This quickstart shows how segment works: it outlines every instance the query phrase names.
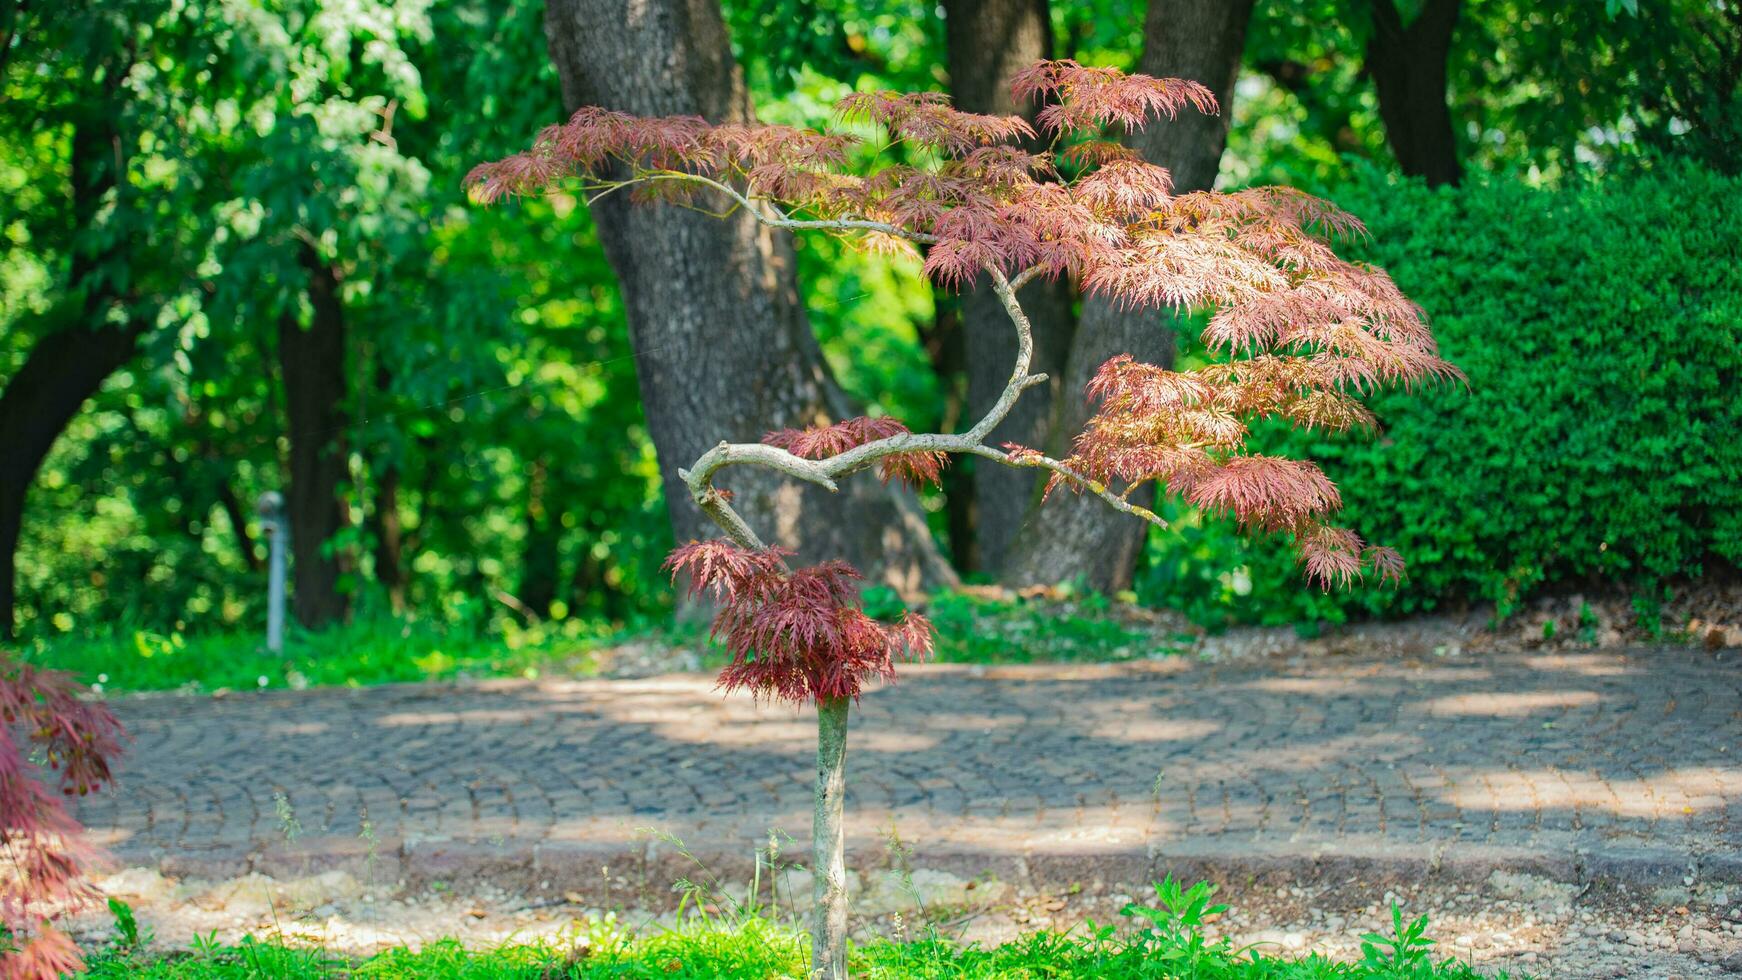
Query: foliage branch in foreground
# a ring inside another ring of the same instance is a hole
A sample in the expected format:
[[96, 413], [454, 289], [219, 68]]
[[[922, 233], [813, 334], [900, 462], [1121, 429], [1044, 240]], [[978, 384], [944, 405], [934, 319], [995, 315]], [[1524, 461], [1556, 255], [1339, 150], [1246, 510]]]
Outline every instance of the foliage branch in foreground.
[[[1381, 270], [1340, 260], [1327, 240], [1363, 230], [1356, 219], [1325, 202], [1283, 187], [1173, 195], [1170, 174], [1108, 136], [1184, 110], [1215, 111], [1214, 97], [1200, 84], [1049, 60], [1022, 70], [1011, 81], [1015, 96], [1044, 102], [1034, 127], [1020, 117], [961, 113], [936, 93], [857, 92], [837, 104], [844, 131], [822, 132], [782, 126], [715, 125], [695, 116], [642, 118], [589, 106], [542, 132], [527, 152], [476, 167], [467, 178], [481, 203], [538, 191], [575, 176], [595, 196], [626, 190], [646, 200], [744, 213], [772, 229], [837, 233], [875, 250], [924, 250], [926, 273], [946, 288], [986, 279], [1011, 318], [1018, 352], [1007, 386], [984, 417], [962, 434], [915, 434], [894, 423], [865, 419], [769, 435], [759, 444], [720, 443], [681, 474], [695, 500], [730, 540], [686, 545], [667, 564], [723, 601], [714, 628], [734, 653], [723, 684], [818, 707], [819, 763], [815, 833], [817, 898], [813, 953], [817, 976], [844, 976], [846, 908], [841, 802], [847, 708], [866, 676], [891, 677], [894, 654], [926, 650], [925, 621], [912, 617], [891, 630], [865, 619], [853, 599], [849, 570], [836, 563], [795, 571], [748, 526], [713, 480], [727, 466], [754, 464], [834, 491], [838, 479], [877, 465], [885, 478], [933, 479], [947, 454], [971, 454], [1005, 465], [1047, 469], [1049, 493], [1061, 485], [1160, 526], [1165, 522], [1131, 495], [1148, 484], [1235, 519], [1246, 529], [1289, 536], [1309, 577], [1323, 585], [1346, 585], [1367, 574], [1394, 580], [1403, 572], [1400, 556], [1330, 522], [1342, 503], [1337, 489], [1313, 462], [1246, 451], [1247, 428], [1256, 419], [1281, 418], [1299, 427], [1339, 430], [1374, 424], [1357, 397], [1382, 385], [1462, 377], [1439, 353], [1421, 313]], [[1023, 392], [1047, 379], [1029, 371], [1033, 342], [1016, 290], [1034, 278], [1063, 276], [1128, 308], [1214, 308], [1203, 338], [1224, 359], [1196, 371], [1172, 371], [1118, 356], [1105, 363], [1088, 389], [1100, 408], [1063, 460], [1023, 446], [990, 447], [985, 441]], [[907, 145], [919, 163], [856, 169], [849, 163], [867, 131]], [[1052, 148], [1036, 153], [1017, 143], [1045, 137]]]
[[[0, 658], [0, 865], [0, 976], [22, 980], [51, 980], [82, 969], [82, 960], [71, 939], [51, 925], [54, 916], [89, 903], [96, 895], [81, 875], [92, 854], [81, 829], [61, 800], [62, 795], [84, 795], [112, 781], [108, 762], [119, 754], [123, 731], [114, 716], [100, 703], [83, 700], [70, 676]], [[44, 769], [56, 773], [59, 793], [50, 788]]]

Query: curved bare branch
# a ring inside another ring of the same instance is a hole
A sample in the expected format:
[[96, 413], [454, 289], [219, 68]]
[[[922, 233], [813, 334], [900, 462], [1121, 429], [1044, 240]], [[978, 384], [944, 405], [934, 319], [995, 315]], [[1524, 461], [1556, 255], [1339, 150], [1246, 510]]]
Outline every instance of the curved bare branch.
[[[1026, 389], [1045, 381], [1046, 375], [1028, 373], [1033, 349], [1032, 328], [1015, 292], [1040, 273], [1032, 267], [1012, 279], [990, 267], [991, 286], [1009, 314], [1018, 339], [1018, 351], [1008, 385], [984, 417], [965, 433], [904, 433], [869, 442], [819, 460], [806, 459], [784, 449], [768, 445], [722, 442], [702, 455], [690, 469], [678, 471], [699, 506], [734, 541], [750, 549], [763, 547], [760, 539], [713, 484], [714, 475], [726, 467], [744, 464], [757, 465], [835, 491], [836, 479], [861, 471], [886, 457], [903, 453], [934, 452], [982, 457], [1015, 468], [1041, 468], [1056, 474], [1076, 489], [1091, 493], [1116, 510], [1165, 528], [1168, 523], [1151, 510], [1135, 504], [1056, 459], [1037, 453], [1011, 454], [984, 444], [984, 440], [1003, 420]], [[754, 203], [727, 186], [705, 178], [695, 178], [729, 193], [764, 223], [776, 227], [855, 227], [851, 222], [799, 222], [760, 214]]]

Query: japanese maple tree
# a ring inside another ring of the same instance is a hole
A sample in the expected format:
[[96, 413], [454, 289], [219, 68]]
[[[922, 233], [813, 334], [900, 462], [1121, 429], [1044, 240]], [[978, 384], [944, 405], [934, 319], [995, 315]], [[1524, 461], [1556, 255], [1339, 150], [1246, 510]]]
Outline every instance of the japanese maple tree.
[[[686, 543], [666, 563], [720, 603], [713, 630], [733, 656], [721, 686], [817, 707], [819, 728], [814, 845], [813, 966], [818, 977], [845, 976], [846, 909], [842, 796], [847, 712], [868, 679], [894, 679], [896, 660], [928, 653], [931, 627], [915, 614], [892, 626], [873, 621], [858, 608], [855, 571], [840, 563], [793, 569], [787, 551], [765, 544], [714, 481], [727, 468], [752, 464], [834, 491], [838, 480], [875, 466], [884, 480], [932, 481], [952, 453], [1050, 472], [1047, 489], [1087, 493], [1140, 520], [1164, 522], [1132, 496], [1143, 485], [1233, 517], [1247, 530], [1288, 536], [1309, 578], [1325, 586], [1401, 576], [1400, 556], [1331, 521], [1342, 504], [1336, 487], [1313, 462], [1254, 453], [1245, 445], [1252, 422], [1270, 417], [1321, 430], [1371, 427], [1374, 419], [1357, 397], [1381, 385], [1460, 377], [1440, 356], [1422, 315], [1381, 270], [1337, 258], [1330, 240], [1362, 230], [1358, 220], [1325, 202], [1285, 187], [1174, 195], [1169, 174], [1113, 138], [1157, 116], [1217, 109], [1208, 89], [1193, 83], [1051, 60], [1030, 66], [1011, 80], [1016, 97], [1041, 100], [1036, 129], [1020, 117], [961, 113], [936, 93], [856, 92], [836, 106], [843, 128], [829, 132], [765, 125], [714, 125], [695, 117], [642, 118], [589, 106], [543, 131], [527, 152], [477, 167], [468, 178], [476, 199], [486, 203], [576, 178], [590, 195], [618, 192], [701, 209], [742, 209], [769, 228], [837, 234], [876, 250], [923, 250], [926, 274], [948, 288], [986, 276], [1010, 317], [1018, 349], [1007, 386], [986, 415], [962, 433], [913, 433], [895, 420], [863, 418], [768, 434], [758, 443], [721, 443], [680, 473], [697, 504], [723, 530], [723, 540]], [[984, 441], [1025, 391], [1046, 378], [1029, 372], [1033, 338], [1016, 290], [1040, 276], [1068, 277], [1082, 289], [1134, 307], [1212, 309], [1203, 339], [1221, 359], [1197, 370], [1173, 371], [1117, 356], [1103, 365], [1087, 390], [1099, 409], [1062, 460], [1028, 447]], [[868, 133], [908, 145], [917, 164], [852, 164]]]
[[82, 875], [93, 853], [83, 838], [83, 830], [61, 802], [64, 795], [83, 795], [110, 782], [109, 762], [120, 752], [121, 726], [101, 703], [83, 700], [69, 675], [45, 671], [0, 657], [0, 976], [22, 980], [50, 980], [81, 970], [83, 962], [72, 940], [51, 925], [54, 916], [86, 904], [95, 894]]

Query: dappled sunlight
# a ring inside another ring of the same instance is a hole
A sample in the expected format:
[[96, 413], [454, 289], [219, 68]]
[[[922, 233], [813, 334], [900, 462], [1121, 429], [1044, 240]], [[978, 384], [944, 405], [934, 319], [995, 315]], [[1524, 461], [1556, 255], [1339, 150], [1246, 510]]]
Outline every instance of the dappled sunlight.
[[327, 731], [329, 726], [323, 722], [308, 722], [296, 723], [274, 722], [263, 727], [264, 734], [275, 737], [289, 737], [321, 734]]
[[1275, 677], [1256, 680], [1241, 686], [1248, 689], [1281, 694], [1303, 694], [1318, 695], [1360, 693], [1364, 688], [1345, 680], [1328, 677], [1309, 678], [1301, 677]]
[[1596, 772], [1565, 769], [1473, 770], [1439, 795], [1449, 803], [1470, 809], [1533, 810], [1547, 808], [1576, 812], [1599, 811], [1623, 817], [1650, 820], [1676, 819], [1695, 814], [1723, 810], [1730, 804], [1726, 790], [1735, 791], [1737, 771], [1712, 767], [1689, 767], [1668, 770], [1648, 777], [1606, 778]]
[[[1707, 657], [1661, 657], [1653, 674], [1572, 674], [1537, 657], [1488, 657], [1480, 665], [1353, 655], [1319, 661], [1003, 667], [994, 672], [953, 665], [868, 694], [850, 716], [848, 810], [854, 853], [880, 853], [890, 827], [926, 855], [1118, 854], [1123, 862], [1151, 853], [1373, 853], [1375, 848], [1558, 846], [1576, 832], [1674, 845], [1682, 834], [1708, 839], [1742, 793], [1742, 773], [1725, 751], [1734, 739], [1734, 683]], [[748, 855], [773, 827], [808, 838], [817, 722], [812, 712], [717, 693], [708, 677], [676, 676], [633, 681], [530, 682], [337, 692], [194, 701], [138, 698], [120, 705], [139, 747], [118, 795], [80, 805], [80, 813], [126, 861], [189, 853], [240, 863], [285, 844], [276, 795], [286, 794], [305, 840], [355, 838], [365, 815], [382, 842], [411, 841], [400, 857], [436, 877], [461, 869], [611, 864], [673, 847], [648, 841], [646, 828], [677, 836], [700, 852]], [[232, 746], [259, 735], [265, 703], [280, 735], [269, 758], [236, 759]], [[1602, 667], [1596, 658], [1561, 658], [1566, 668]]]
[[534, 721], [541, 714], [539, 709], [525, 708], [521, 709], [475, 709], [444, 711], [398, 712], [382, 715], [374, 723], [384, 727], [427, 726], [453, 726], [471, 723], [524, 723]]
[[1605, 653], [1573, 654], [1546, 655], [1527, 658], [1525, 662], [1532, 668], [1537, 670], [1573, 673], [1591, 677], [1611, 677], [1640, 672], [1643, 668], [1629, 663], [1625, 656]]
[[1124, 720], [1114, 719], [1102, 719], [1089, 730], [1097, 738], [1133, 742], [1165, 742], [1203, 740], [1210, 738], [1223, 728], [1222, 723], [1201, 719], [1153, 718], [1136, 717]]
[[1533, 714], [1594, 705], [1601, 699], [1596, 692], [1580, 690], [1513, 692], [1489, 692], [1449, 695], [1424, 701], [1420, 707], [1430, 715], [1445, 716], [1520, 717]]

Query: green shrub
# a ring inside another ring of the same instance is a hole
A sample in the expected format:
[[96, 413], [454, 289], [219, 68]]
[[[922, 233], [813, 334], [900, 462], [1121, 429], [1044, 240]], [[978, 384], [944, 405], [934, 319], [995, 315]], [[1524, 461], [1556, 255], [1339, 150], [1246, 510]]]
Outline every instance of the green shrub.
[[1443, 387], [1422, 397], [1386, 394], [1371, 400], [1382, 424], [1377, 435], [1327, 436], [1272, 433], [1269, 443], [1319, 458], [1345, 495], [1344, 522], [1366, 536], [1399, 549], [1409, 563], [1409, 579], [1399, 591], [1365, 588], [1343, 596], [1310, 597], [1282, 548], [1233, 546], [1227, 524], [1193, 519], [1155, 538], [1139, 587], [1145, 601], [1182, 608], [1202, 620], [1277, 621], [1339, 617], [1353, 609], [1406, 612], [1466, 601], [1494, 600], [1504, 610], [1537, 588], [1596, 579], [1644, 588], [1671, 577], [1742, 562], [1742, 209], [1735, 207], [1742, 181], [1679, 163], [1561, 189], [1532, 188], [1510, 180], [1474, 178], [1456, 190], [1369, 178], [1332, 196], [1366, 222], [1373, 236], [1350, 251], [1389, 270], [1402, 289], [1426, 309], [1446, 356], [1468, 373], [1469, 387]]

